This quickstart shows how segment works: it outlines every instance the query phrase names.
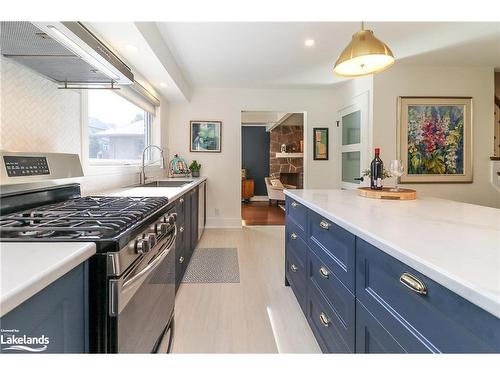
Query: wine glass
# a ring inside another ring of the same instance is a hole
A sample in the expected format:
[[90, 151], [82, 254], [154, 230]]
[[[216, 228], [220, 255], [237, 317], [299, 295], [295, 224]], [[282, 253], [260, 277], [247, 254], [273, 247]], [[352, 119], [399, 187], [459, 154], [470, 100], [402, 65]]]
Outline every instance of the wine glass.
[[390, 191], [399, 192], [400, 190], [399, 186], [398, 185], [398, 180], [403, 174], [404, 168], [403, 164], [401, 160], [392, 160], [390, 163], [390, 171], [392, 175], [392, 176], [396, 177], [395, 187], [391, 189], [390, 190]]

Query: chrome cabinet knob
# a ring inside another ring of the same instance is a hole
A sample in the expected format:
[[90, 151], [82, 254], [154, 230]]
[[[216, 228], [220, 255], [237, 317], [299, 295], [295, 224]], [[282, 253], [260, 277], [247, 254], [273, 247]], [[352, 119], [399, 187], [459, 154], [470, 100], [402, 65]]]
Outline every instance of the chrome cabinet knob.
[[319, 270], [319, 272], [321, 276], [322, 277], [326, 279], [330, 278], [329, 277], [330, 272], [323, 266], [321, 266]]
[[182, 263], [184, 262], [184, 258], [182, 255], [179, 259], [179, 263], [183, 264]]
[[294, 200], [291, 204], [291, 207], [295, 208], [298, 207], [298, 202], [297, 204]]
[[293, 273], [294, 271], [294, 273], [298, 271], [298, 267], [294, 264], [292, 264], [290, 268]]
[[321, 228], [327, 230], [330, 228], [330, 224], [326, 221], [325, 220], [321, 220], [320, 225]]
[[320, 313], [319, 319], [322, 325], [326, 327], [329, 327], [330, 323], [331, 323], [327, 315], [323, 312]]
[[296, 240], [298, 237], [296, 233], [291, 233], [290, 237], [292, 240]]
[[183, 233], [182, 232], [184, 231], [184, 227], [182, 225], [179, 229], [179, 232]]
[[181, 204], [184, 203], [184, 198], [180, 198], [179, 201]]

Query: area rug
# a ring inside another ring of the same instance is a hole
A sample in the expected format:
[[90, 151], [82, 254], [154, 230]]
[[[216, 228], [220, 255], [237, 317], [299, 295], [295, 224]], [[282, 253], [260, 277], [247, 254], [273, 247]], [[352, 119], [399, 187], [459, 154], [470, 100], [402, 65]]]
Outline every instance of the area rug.
[[197, 248], [194, 252], [184, 275], [182, 283], [240, 283], [238, 255], [237, 248]]

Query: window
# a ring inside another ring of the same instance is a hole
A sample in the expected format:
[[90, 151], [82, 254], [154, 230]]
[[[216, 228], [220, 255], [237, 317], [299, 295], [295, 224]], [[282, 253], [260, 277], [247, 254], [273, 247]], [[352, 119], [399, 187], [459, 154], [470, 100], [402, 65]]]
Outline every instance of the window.
[[110, 90], [88, 90], [88, 132], [89, 156], [90, 162], [104, 161], [130, 163], [137, 163], [142, 157], [143, 148], [150, 144], [153, 118], [153, 114], [145, 110], [128, 100]]

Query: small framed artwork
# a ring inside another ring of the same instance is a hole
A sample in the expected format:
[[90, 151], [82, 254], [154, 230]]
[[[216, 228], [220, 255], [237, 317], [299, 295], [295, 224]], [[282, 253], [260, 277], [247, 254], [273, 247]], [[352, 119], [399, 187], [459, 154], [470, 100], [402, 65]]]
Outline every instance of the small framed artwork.
[[398, 148], [399, 158], [403, 161], [404, 172], [400, 179], [400, 183], [467, 182], [472, 182], [472, 98], [468, 97], [400, 97], [398, 105], [398, 134], [399, 144]]
[[313, 128], [313, 160], [329, 160], [329, 155], [328, 144], [329, 146], [328, 128]]
[[222, 123], [221, 121], [190, 121], [190, 152], [221, 152]]

